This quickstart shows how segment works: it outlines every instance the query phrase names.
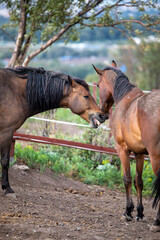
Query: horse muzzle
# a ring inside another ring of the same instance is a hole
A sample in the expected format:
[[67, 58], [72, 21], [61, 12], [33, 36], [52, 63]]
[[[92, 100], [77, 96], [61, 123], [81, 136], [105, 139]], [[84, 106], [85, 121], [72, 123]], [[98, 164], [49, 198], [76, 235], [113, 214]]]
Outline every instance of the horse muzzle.
[[96, 114], [94, 114], [90, 115], [90, 119], [89, 117], [91, 125], [93, 128], [98, 128], [101, 124], [101, 123], [105, 122], [106, 119], [104, 114], [100, 113]]
[[109, 118], [109, 113], [105, 113], [104, 116], [105, 116], [105, 120], [108, 120]]

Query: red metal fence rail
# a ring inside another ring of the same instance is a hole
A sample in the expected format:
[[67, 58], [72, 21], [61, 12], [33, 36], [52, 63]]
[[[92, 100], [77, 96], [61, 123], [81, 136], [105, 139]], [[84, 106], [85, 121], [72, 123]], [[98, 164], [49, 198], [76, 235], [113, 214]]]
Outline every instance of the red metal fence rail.
[[[28, 135], [27, 134], [15, 133], [13, 137], [13, 141], [11, 149], [11, 157], [15, 156], [14, 155], [14, 148], [15, 142], [16, 140], [32, 142], [40, 143], [45, 144], [62, 146], [67, 147], [75, 148], [84, 150], [88, 150], [98, 152], [107, 154], [112, 155], [118, 156], [118, 155], [117, 151], [113, 148], [106, 147], [89, 144], [77, 142], [66, 140], [59, 139], [53, 138], [44, 137], [40, 136]], [[130, 158], [134, 159], [134, 155], [132, 154], [131, 153]]]
[[110, 148], [101, 146], [97, 146], [95, 145], [83, 143], [72, 141], [59, 139], [46, 137], [31, 135], [23, 134], [19, 133], [15, 133], [13, 137], [13, 140], [18, 140], [32, 142], [40, 143], [44, 144], [55, 145], [74, 148], [85, 150], [96, 151], [96, 152], [107, 153], [113, 155], [118, 155], [115, 149], [114, 148]]

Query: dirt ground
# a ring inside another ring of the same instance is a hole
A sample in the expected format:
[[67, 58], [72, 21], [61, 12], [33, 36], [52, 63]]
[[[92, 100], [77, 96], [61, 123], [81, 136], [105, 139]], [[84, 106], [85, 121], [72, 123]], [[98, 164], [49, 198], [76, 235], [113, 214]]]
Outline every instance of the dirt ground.
[[[110, 190], [105, 187], [89, 186], [77, 181], [67, 178], [63, 175], [58, 176], [50, 170], [46, 170], [44, 173], [40, 173], [39, 170], [30, 170], [28, 171], [18, 170], [11, 166], [10, 171], [10, 181], [12, 186], [16, 193], [16, 198], [10, 198], [3, 195], [3, 191], [0, 189], [0, 239], [10, 239], [8, 240], [16, 239], [25, 240], [23, 239], [34, 240], [69, 240], [73, 239], [84, 240], [114, 240], [128, 240], [126, 239], [138, 240], [142, 239], [147, 240], [156, 240], [160, 239], [160, 233], [154, 233], [149, 230], [149, 228], [153, 221], [157, 211], [151, 209], [151, 202], [148, 203], [148, 199], [144, 199], [144, 205], [146, 220], [145, 222], [138, 222], [134, 220], [132, 222], [126, 222], [121, 220], [121, 216], [125, 208], [125, 194]], [[136, 211], [133, 212], [134, 218], [135, 220]], [[134, 202], [136, 206], [136, 199], [134, 196]]]

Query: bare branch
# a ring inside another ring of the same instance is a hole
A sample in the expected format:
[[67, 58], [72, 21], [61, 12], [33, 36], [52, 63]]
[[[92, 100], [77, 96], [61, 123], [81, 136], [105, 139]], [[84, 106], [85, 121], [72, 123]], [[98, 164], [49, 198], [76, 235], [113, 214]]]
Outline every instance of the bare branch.
[[132, 42], [133, 42], [134, 45], [138, 46], [139, 50], [143, 53], [144, 53], [143, 49], [140, 47], [139, 46], [134, 40], [133, 38], [128, 35], [125, 31], [116, 27], [115, 28], [115, 29], [122, 33], [122, 34]]
[[104, 1], [102, 0], [99, 0], [95, 1], [95, 3], [88, 6], [88, 8], [84, 9], [86, 10], [81, 11], [76, 15], [78, 16], [82, 16], [86, 13], [90, 11], [92, 9], [93, 9], [101, 3]]
[[[82, 25], [89, 27], [94, 27], [92, 26], [99, 27], [111, 27], [115, 28], [116, 25], [120, 25], [126, 23], [136, 23], [146, 28], [149, 28], [155, 25], [156, 25], [160, 24], [160, 20], [158, 20], [158, 21], [146, 24], [139, 20], [120, 20], [122, 21], [118, 21], [110, 24], [111, 23], [107, 24], [103, 24], [97, 23], [90, 24], [82, 23]], [[149, 29], [152, 31], [159, 32], [160, 30], [154, 29]]]
[[6, 31], [2, 28], [0, 28], [0, 30], [4, 32], [7, 36], [8, 35], [11, 40], [15, 42], [15, 39]]
[[[92, 17], [96, 17], [97, 16], [103, 12], [104, 12], [105, 8], [106, 7], [103, 8], [99, 11], [93, 15], [92, 14]], [[83, 19], [89, 19], [91, 16], [85, 17], [87, 16], [83, 16]]]
[[[92, 14], [92, 17], [96, 17], [97, 16], [103, 12], [105, 11], [106, 7], [107, 6], [103, 7], [103, 8], [93, 15]], [[122, 1], [123, 0], [118, 0], [115, 4], [108, 6], [108, 9], [110, 9], [116, 6], [118, 6], [116, 5]], [[83, 16], [83, 19], [89, 19], [91, 16], [85, 17], [87, 16]]]
[[128, 35], [125, 31], [116, 27], [114, 28], [123, 34], [123, 35], [135, 44], [137, 43], [133, 40], [133, 38]]
[[[118, 0], [117, 2], [111, 5], [108, 5], [107, 8], [110, 9], [117, 7], [126, 7], [130, 8], [137, 7], [139, 6], [139, 2], [135, 3], [134, 3], [131, 1], [123, 3], [120, 3], [124, 1], [122, 0]], [[97, 16], [103, 12], [105, 11], [106, 7], [107, 6], [103, 7], [103, 8], [93, 15], [92, 16], [92, 17], [96, 17]], [[85, 17], [84, 15], [83, 19], [89, 19], [91, 16], [92, 15]], [[147, 4], [147, 2], [145, 6], [150, 6], [150, 3]]]
[[24, 60], [23, 65], [23, 66], [27, 66], [31, 59], [32, 59], [47, 48], [48, 47], [51, 45], [61, 37], [71, 26], [76, 25], [74, 24], [70, 24], [66, 25], [63, 29], [60, 30], [58, 34], [56, 34], [53, 38], [48, 41], [37, 50], [34, 52], [33, 52]]
[[139, 24], [144, 27], [147, 28], [151, 27], [152, 26], [160, 24], [160, 20], [155, 21], [157, 22], [151, 22], [153, 23], [146, 24], [139, 20], [122, 20], [120, 21], [119, 21], [115, 23], [113, 23], [113, 27], [114, 25], [118, 25], [130, 22], [131, 23], [135, 23]]
[[[37, 50], [34, 52], [33, 52], [24, 60], [23, 65], [23, 66], [27, 66], [28, 64], [31, 60], [32, 59], [47, 48], [60, 38], [67, 30], [81, 21], [81, 18], [79, 19], [74, 21], [74, 19], [71, 19], [70, 23], [68, 24], [63, 28], [55, 35], [54, 36], [54, 37], [49, 40]], [[93, 8], [100, 4], [103, 0], [97, 0], [99, 1], [95, 1], [95, 3], [90, 5], [89, 7], [84, 10], [80, 11], [75, 18], [76, 20], [76, 17], [81, 17], [88, 12]]]

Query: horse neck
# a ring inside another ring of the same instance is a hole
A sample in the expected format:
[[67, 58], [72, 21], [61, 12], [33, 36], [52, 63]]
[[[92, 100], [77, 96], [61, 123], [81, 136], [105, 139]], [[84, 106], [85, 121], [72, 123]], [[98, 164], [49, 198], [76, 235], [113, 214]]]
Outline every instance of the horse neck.
[[[125, 96], [129, 93], [135, 88], [136, 88], [136, 86], [130, 82], [126, 75], [124, 75], [124, 74], [120, 72], [119, 76], [118, 74], [117, 77], [113, 80], [115, 81], [112, 81], [114, 85], [113, 92], [112, 90], [113, 97], [115, 104], [118, 104], [121, 100], [125, 98]], [[139, 91], [137, 87], [138, 93], [140, 90], [139, 88]]]
[[125, 105], [128, 104], [132, 103], [133, 101], [140, 97], [144, 95], [144, 93], [137, 87], [135, 87], [130, 91], [117, 103], [114, 104], [116, 105], [120, 103], [125, 104]]
[[56, 84], [57, 79], [54, 81], [49, 80], [47, 84], [44, 80], [40, 79], [41, 81], [40, 83], [36, 83], [39, 81], [35, 81], [35, 83], [31, 81], [29, 82], [27, 88], [26, 86], [27, 92], [26, 90], [27, 96], [27, 100], [29, 107], [29, 114], [32, 115], [36, 114], [53, 109], [59, 108], [60, 107], [64, 107], [64, 104], [61, 104], [65, 95], [68, 95], [67, 91], [67, 87], [65, 87], [65, 82], [63, 81], [59, 82]]
[[106, 73], [106, 78], [102, 78], [104, 79], [104, 86], [107, 90], [108, 88], [109, 93], [111, 94], [113, 99], [114, 99], [114, 89], [116, 78], [116, 74], [112, 71], [110, 71]]

